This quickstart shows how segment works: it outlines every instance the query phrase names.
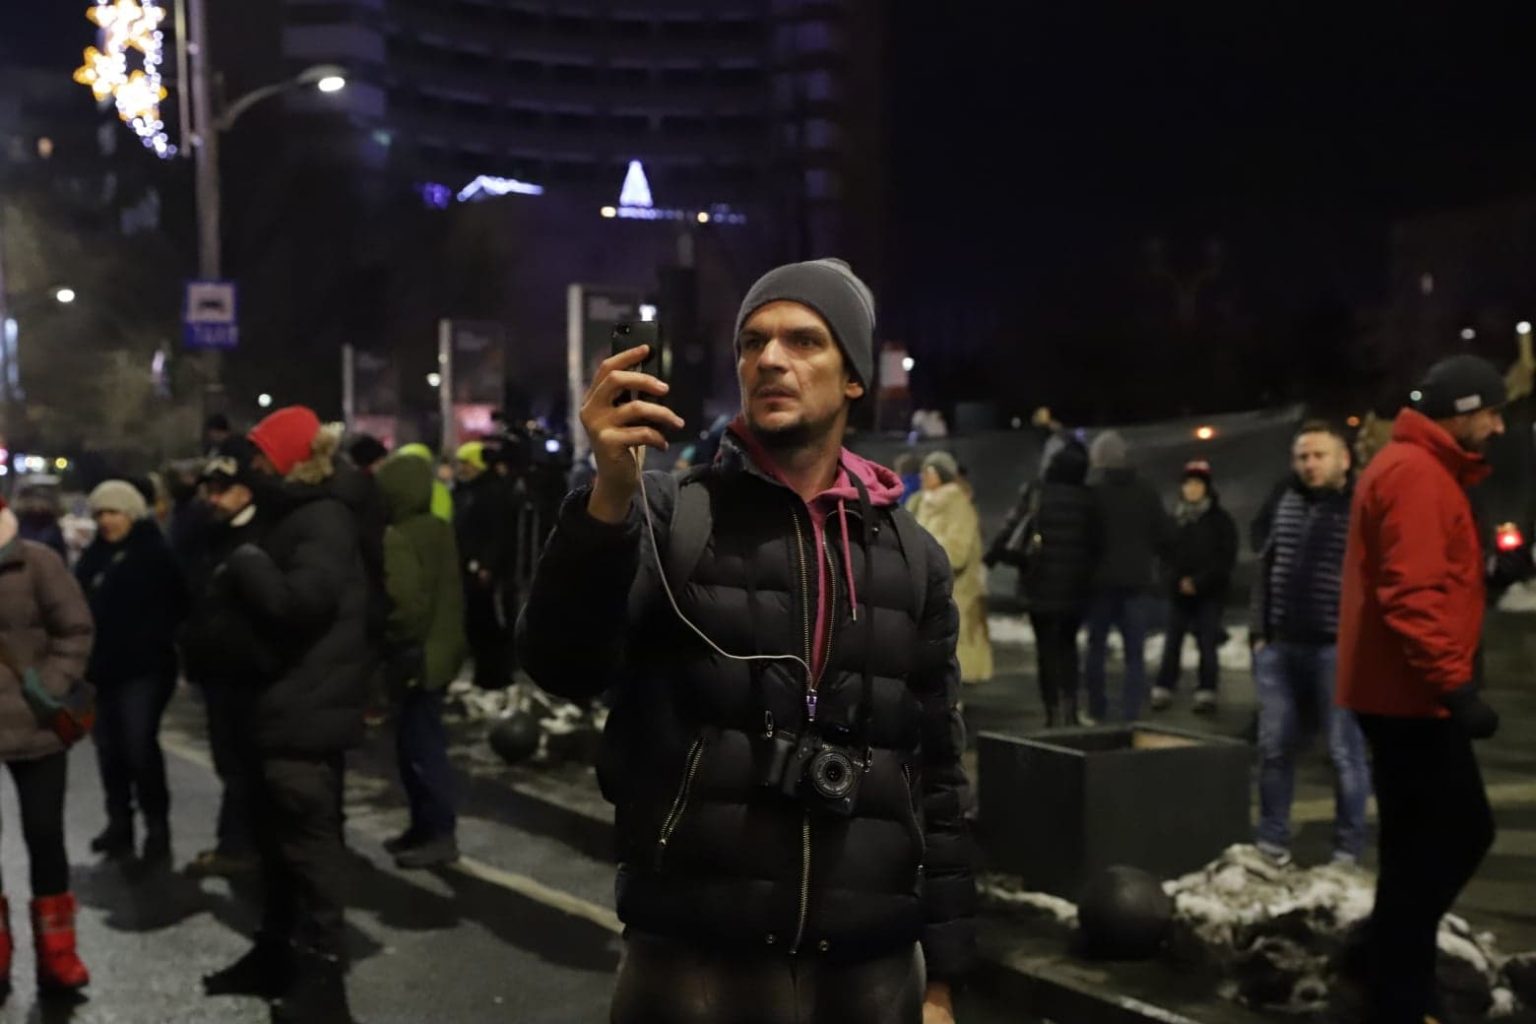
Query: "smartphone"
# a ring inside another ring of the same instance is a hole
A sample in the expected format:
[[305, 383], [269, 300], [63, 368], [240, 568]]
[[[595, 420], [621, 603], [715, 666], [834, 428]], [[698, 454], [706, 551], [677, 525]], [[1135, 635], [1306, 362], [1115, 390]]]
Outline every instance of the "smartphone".
[[[611, 336], [612, 355], [616, 355], [642, 345], [650, 347], [647, 356], [641, 363], [629, 368], [635, 372], [644, 373], [660, 379], [662, 375], [662, 362], [661, 327], [658, 321], [639, 321], [635, 322], [619, 322], [614, 325]], [[640, 397], [633, 391], [621, 392], [616, 404], [622, 404]], [[658, 396], [646, 395], [645, 400], [653, 402], [661, 402]]]

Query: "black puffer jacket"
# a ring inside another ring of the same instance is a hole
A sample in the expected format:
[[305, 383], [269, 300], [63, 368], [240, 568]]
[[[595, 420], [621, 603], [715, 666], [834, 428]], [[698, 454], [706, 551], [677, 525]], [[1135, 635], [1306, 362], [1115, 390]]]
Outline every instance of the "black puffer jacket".
[[1216, 492], [1211, 490], [1209, 507], [1197, 516], [1181, 512], [1169, 565], [1170, 584], [1176, 593], [1180, 579], [1189, 578], [1193, 580], [1196, 597], [1222, 599], [1227, 595], [1235, 565], [1239, 541], [1237, 528], [1232, 516], [1222, 507]]
[[[851, 817], [839, 817], [757, 783], [756, 758], [770, 747], [764, 731], [800, 732], [808, 723], [805, 673], [791, 661], [745, 663], [720, 657], [679, 621], [660, 588], [651, 541], [638, 508], [622, 526], [607, 526], [587, 516], [584, 490], [569, 497], [537, 571], [518, 632], [525, 666], [541, 686], [574, 699], [614, 690], [600, 780], [615, 805], [619, 860], [618, 912], [628, 927], [704, 946], [855, 961], [922, 941], [931, 978], [952, 979], [967, 970], [973, 954], [974, 881], [963, 813], [963, 730], [958, 713], [957, 620], [946, 554], [925, 532], [915, 530], [927, 581], [919, 598], [892, 520], [901, 486], [893, 474], [846, 454], [844, 465], [871, 479], [872, 508], [845, 499], [843, 509], [814, 508], [755, 468], [733, 434], [699, 485], [710, 489], [714, 529], [694, 571], [673, 588], [686, 615], [726, 652], [808, 656], [821, 576], [832, 603], [833, 634], [819, 689], [818, 729], [857, 726], [866, 669], [872, 686], [867, 741], [874, 759]], [[648, 473], [646, 483], [660, 551], [667, 551], [679, 483], [668, 474]], [[850, 581], [857, 590], [857, 621], [849, 612]]]
[[236, 523], [207, 523], [199, 548], [201, 555], [188, 582], [193, 596], [192, 610], [181, 635], [185, 671], [189, 680], [200, 685], [225, 682], [246, 685], [264, 685], [278, 678], [285, 665], [283, 635], [277, 624], [250, 607], [236, 592], [232, 575], [226, 570], [229, 557], [246, 544], [259, 546], [265, 524], [258, 508], [252, 506], [247, 517]]
[[460, 558], [465, 571], [472, 573], [488, 569], [498, 580], [510, 576], [515, 571], [513, 542], [519, 503], [510, 484], [494, 470], [488, 470], [473, 481], [459, 483], [454, 490], [454, 523]]
[[1087, 449], [1073, 440], [1059, 449], [1047, 465], [1044, 483], [1032, 481], [1024, 486], [1019, 501], [989, 550], [988, 562], [1007, 561], [1004, 553], [1009, 538], [1024, 518], [1037, 508], [1035, 526], [1040, 538], [1039, 549], [1028, 565], [1019, 569], [1018, 592], [1030, 611], [1038, 613], [1081, 612], [1091, 599], [1094, 576], [1103, 543], [1099, 509], [1093, 493], [1085, 484], [1089, 465]]
[[262, 751], [326, 755], [356, 744], [362, 738], [368, 674], [372, 661], [366, 627], [369, 587], [360, 552], [356, 518], [344, 502], [333, 496], [329, 481], [316, 485], [291, 482], [264, 490], [259, 500], [272, 518], [260, 546], [244, 544], [231, 555], [226, 566], [236, 595], [258, 617], [279, 632], [287, 664], [277, 679], [262, 689], [254, 732]]
[[96, 686], [109, 686], [149, 675], [175, 679], [177, 673], [176, 634], [188, 610], [188, 597], [182, 572], [156, 523], [148, 519], [136, 521], [125, 539], [113, 545], [98, 537], [84, 552], [74, 571], [90, 604], [96, 627], [96, 638], [85, 677]]
[[330, 494], [344, 503], [353, 514], [358, 530], [358, 544], [368, 586], [368, 636], [376, 654], [381, 651], [392, 604], [388, 595], [385, 567], [384, 540], [388, 524], [388, 509], [382, 493], [373, 477], [347, 462], [337, 460], [328, 483]]
[[1159, 559], [1166, 557], [1172, 542], [1172, 522], [1155, 490], [1130, 468], [1104, 470], [1102, 480], [1093, 487], [1102, 526], [1103, 544], [1094, 583], [1098, 589], [1152, 590], [1156, 585]]

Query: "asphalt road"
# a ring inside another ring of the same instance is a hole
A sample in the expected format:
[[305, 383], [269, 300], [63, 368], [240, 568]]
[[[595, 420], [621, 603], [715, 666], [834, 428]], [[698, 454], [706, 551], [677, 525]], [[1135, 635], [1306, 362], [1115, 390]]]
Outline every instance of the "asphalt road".
[[[347, 828], [352, 857], [349, 926], [355, 964], [349, 983], [355, 1015], [366, 1024], [505, 1022], [560, 1024], [604, 1021], [620, 944], [612, 908], [612, 867], [562, 838], [513, 821], [481, 793], [461, 823], [462, 864], [439, 872], [397, 872], [378, 844], [405, 823], [397, 785], [364, 769], [349, 775]], [[16, 988], [0, 1014], [2, 1022], [81, 1022], [85, 1024], [169, 1024], [173, 1022], [261, 1022], [269, 1020], [268, 1006], [257, 999], [203, 997], [198, 979], [242, 954], [255, 918], [249, 892], [220, 880], [195, 882], [173, 873], [148, 873], [134, 865], [99, 864], [87, 848], [104, 821], [93, 749], [87, 741], [73, 752], [66, 824], [77, 894], [81, 900], [80, 947], [93, 976], [88, 999], [72, 1006], [39, 1001], [32, 983], [33, 962], [24, 906], [26, 873], [13, 790], [0, 786], [0, 862], [13, 899], [12, 923], [20, 949], [13, 969]], [[211, 843], [218, 787], [199, 737], [177, 725], [195, 722], [197, 710], [185, 693], [177, 698], [165, 731], [178, 865]], [[962, 1024], [999, 1024], [1027, 1019], [1004, 1008], [978, 1005], [973, 1000], [963, 1005]]]

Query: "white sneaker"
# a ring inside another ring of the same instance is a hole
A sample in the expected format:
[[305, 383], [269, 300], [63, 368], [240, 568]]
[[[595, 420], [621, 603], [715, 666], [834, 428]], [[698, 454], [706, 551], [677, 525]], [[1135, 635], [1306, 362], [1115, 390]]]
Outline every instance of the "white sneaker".
[[1076, 717], [1076, 723], [1079, 727], [1088, 728], [1096, 727], [1099, 723], [1098, 720], [1091, 716], [1087, 711], [1079, 710]]
[[1173, 694], [1170, 689], [1158, 686], [1153, 688], [1150, 695], [1150, 706], [1153, 711], [1160, 711], [1168, 709], [1172, 705]]
[[1294, 863], [1293, 854], [1288, 850], [1265, 843], [1258, 843], [1255, 848], [1274, 866], [1282, 869], [1291, 867]]
[[1217, 707], [1217, 698], [1214, 692], [1206, 690], [1200, 690], [1195, 693], [1194, 704], [1194, 711], [1198, 714], [1214, 714]]

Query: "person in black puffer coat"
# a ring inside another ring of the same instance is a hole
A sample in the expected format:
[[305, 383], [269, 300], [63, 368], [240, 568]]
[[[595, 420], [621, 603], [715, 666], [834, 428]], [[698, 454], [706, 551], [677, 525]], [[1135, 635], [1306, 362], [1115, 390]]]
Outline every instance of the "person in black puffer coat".
[[[1036, 644], [1037, 670], [1047, 727], [1078, 724], [1079, 659], [1077, 638], [1093, 593], [1093, 580], [1104, 540], [1097, 502], [1086, 482], [1089, 465], [1088, 449], [1073, 439], [1060, 446], [1044, 469], [1043, 483], [1030, 482], [988, 552], [987, 564], [1008, 563], [1019, 567], [1018, 591], [1029, 613]], [[1009, 552], [1009, 540], [1033, 515], [1033, 552], [1023, 559]]]
[[[680, 430], [682, 420], [656, 403], [614, 401], [622, 388], [660, 397], [662, 382], [634, 371], [640, 348], [607, 359], [587, 395], [581, 416], [599, 465], [596, 484], [567, 498], [538, 568], [517, 630], [523, 665], [540, 685], [570, 699], [613, 694], [598, 777], [615, 813], [619, 866], [617, 905], [627, 944], [611, 1010], [614, 1024], [686, 1019], [702, 1024], [774, 1019], [816, 1024], [912, 1024], [953, 1021], [950, 986], [974, 960], [974, 859], [965, 821], [964, 736], [958, 709], [957, 623], [948, 555], [897, 503], [903, 489], [897, 475], [842, 448], [847, 416], [873, 372], [873, 298], [844, 263], [823, 260], [777, 268], [753, 286], [741, 308], [736, 339], [742, 406], [713, 465], [674, 475], [637, 472], [630, 445], [665, 446], [659, 429]], [[808, 761], [793, 756], [816, 740], [851, 753]], [[846, 798], [836, 796], [844, 779], [855, 784]]]
[[175, 689], [178, 673], [176, 633], [189, 608], [183, 573], [136, 487], [122, 480], [110, 480], [95, 488], [89, 499], [98, 532], [75, 568], [96, 623], [96, 639], [85, 676], [97, 689], [97, 717], [93, 732], [108, 815], [107, 829], [92, 842], [92, 849], [110, 858], [130, 857], [134, 851], [134, 802], [146, 821], [144, 861], [163, 865], [172, 858], [169, 819], [170, 800], [163, 753], [158, 739], [161, 717]]
[[188, 580], [193, 599], [192, 612], [182, 632], [182, 648], [186, 677], [203, 692], [212, 762], [223, 787], [217, 822], [215, 847], [200, 852], [185, 868], [193, 877], [237, 875], [255, 869], [260, 760], [251, 727], [261, 689], [278, 677], [285, 666], [283, 636], [276, 624], [259, 617], [240, 598], [227, 567], [231, 555], [245, 545], [260, 545], [267, 519], [256, 503], [251, 464], [256, 449], [242, 436], [228, 436], [214, 448], [201, 475], [209, 513], [203, 539], [198, 543], [199, 558]]
[[1212, 714], [1216, 707], [1222, 615], [1236, 561], [1239, 540], [1235, 520], [1221, 505], [1212, 481], [1210, 463], [1199, 459], [1185, 465], [1176, 515], [1177, 529], [1170, 565], [1172, 589], [1163, 658], [1152, 700], [1153, 710], [1167, 709], [1178, 681], [1184, 638], [1193, 631], [1200, 653], [1199, 681], [1194, 706], [1197, 713]]
[[369, 587], [356, 516], [335, 489], [340, 426], [324, 427], [306, 407], [277, 410], [248, 435], [257, 450], [252, 477], [258, 503], [269, 519], [259, 545], [243, 544], [225, 562], [233, 590], [250, 614], [279, 632], [285, 655], [283, 668], [259, 693], [251, 726], [261, 765], [257, 837], [266, 890], [263, 919], [254, 948], [233, 965], [204, 979], [209, 994], [245, 993], [282, 998], [278, 1019], [288, 1022], [349, 1022], [345, 986], [344, 893], [347, 869], [343, 845], [340, 799], [345, 750], [362, 740], [368, 675], [374, 661], [368, 640]]
[[1124, 674], [1119, 718], [1127, 723], [1140, 719], [1146, 699], [1144, 649], [1153, 607], [1159, 564], [1167, 556], [1172, 539], [1172, 523], [1156, 491], [1129, 463], [1129, 448], [1121, 435], [1112, 430], [1099, 433], [1090, 446], [1090, 463], [1099, 476], [1092, 488], [1099, 512], [1103, 541], [1094, 580], [1094, 596], [1089, 609], [1084, 678], [1090, 709], [1083, 725], [1105, 720], [1109, 713], [1106, 672], [1108, 633], [1112, 626], [1118, 627], [1123, 644]]

